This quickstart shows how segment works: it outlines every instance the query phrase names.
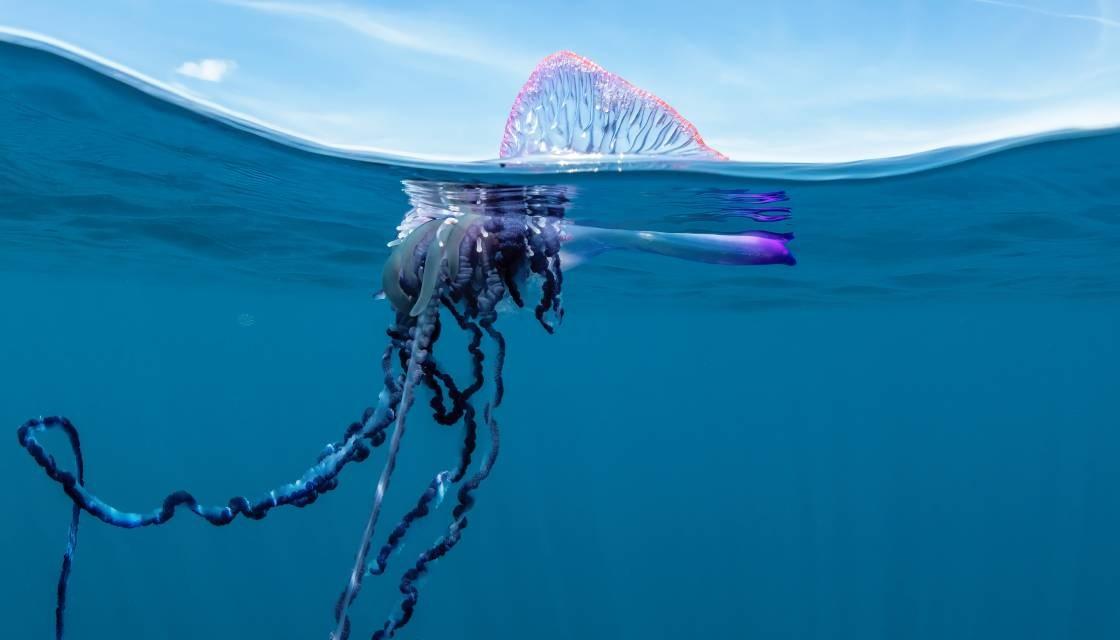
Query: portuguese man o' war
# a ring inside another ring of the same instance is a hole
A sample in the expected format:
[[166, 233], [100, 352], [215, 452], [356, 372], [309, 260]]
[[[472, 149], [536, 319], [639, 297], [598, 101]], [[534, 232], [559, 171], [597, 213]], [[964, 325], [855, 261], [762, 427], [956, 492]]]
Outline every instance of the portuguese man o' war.
[[532, 73], [515, 100], [505, 128], [499, 154], [502, 158], [542, 154], [564, 155], [579, 154], [611, 154], [656, 155], [723, 160], [727, 157], [708, 146], [694, 126], [663, 100], [633, 85], [586, 58], [564, 51], [545, 58]]
[[[68, 541], [57, 586], [56, 637], [62, 638], [68, 584], [82, 511], [116, 527], [133, 528], [166, 524], [182, 507], [214, 525], [227, 525], [241, 517], [258, 520], [280, 506], [306, 507], [336, 487], [344, 467], [368, 459], [374, 450], [387, 443], [387, 451], [353, 566], [335, 607], [331, 640], [346, 640], [350, 635], [349, 611], [367, 577], [387, 573], [389, 560], [416, 521], [431, 514], [450, 487], [458, 487], [447, 530], [405, 568], [398, 585], [402, 597], [393, 614], [371, 635], [375, 639], [392, 637], [412, 619], [419, 599], [418, 581], [461, 541], [478, 488], [489, 476], [499, 453], [500, 430], [496, 415], [504, 394], [503, 375], [506, 341], [497, 324], [500, 306], [530, 307], [543, 329], [551, 334], [563, 318], [564, 269], [606, 251], [631, 250], [721, 265], [795, 264], [787, 245], [791, 235], [757, 231], [732, 234], [682, 233], [598, 228], [574, 224], [563, 215], [572, 196], [564, 186], [528, 186], [404, 181], [412, 207], [399, 226], [379, 284], [393, 314], [381, 360], [383, 384], [376, 406], [366, 410], [301, 476], [254, 499], [238, 496], [221, 505], [204, 505], [186, 491], [171, 492], [157, 508], [143, 512], [121, 511], [88, 489], [78, 429], [65, 417], [40, 417], [27, 422], [18, 429], [18, 441], [73, 502]], [[664, 102], [574, 53], [560, 52], [542, 61], [516, 98], [502, 139], [500, 156], [510, 162], [590, 155], [660, 157], [719, 160], [725, 157], [704, 143], [695, 127]], [[373, 553], [382, 503], [393, 476], [409, 414], [422, 393], [438, 424], [463, 428], [459, 460], [435, 473], [415, 503]], [[472, 371], [467, 381], [451, 377], [437, 348], [441, 333], [452, 326], [465, 333]], [[49, 429], [65, 432], [75, 459], [74, 471], [61, 467], [38, 439]], [[785, 194], [759, 194], [760, 210], [746, 214], [760, 221], [789, 210], [774, 206]]]

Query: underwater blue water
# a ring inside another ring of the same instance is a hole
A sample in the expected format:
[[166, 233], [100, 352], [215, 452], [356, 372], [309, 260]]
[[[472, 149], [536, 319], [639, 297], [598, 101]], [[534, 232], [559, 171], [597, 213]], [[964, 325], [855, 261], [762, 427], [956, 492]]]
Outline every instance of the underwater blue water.
[[[725, 267], [622, 252], [599, 255], [565, 274], [565, 323], [548, 336], [528, 312], [501, 314], [508, 345], [502, 451], [459, 545], [423, 583], [417, 616], [401, 638], [1120, 638], [1120, 375], [1120, 131], [1064, 133], [883, 161], [817, 166], [664, 161], [554, 165], [447, 164], [331, 151], [210, 112], [65, 52], [0, 43], [0, 421], [14, 428], [33, 415], [66, 414], [82, 429], [88, 486], [122, 507], [147, 510], [173, 489], [187, 488], [210, 503], [291, 481], [376, 398], [389, 304], [374, 298], [394, 228], [410, 205], [401, 180], [561, 186], [572, 196], [567, 216], [581, 223], [624, 229], [728, 233], [754, 228], [793, 233], [797, 266]], [[374, 459], [343, 471], [339, 488], [311, 506], [217, 528], [184, 514], [162, 527], [120, 531], [85, 517], [71, 584], [68, 638], [325, 638], [332, 627], [331, 611], [349, 570], [381, 463]], [[6, 638], [49, 638], [70, 502], [12, 439], [0, 451], [7, 482], [2, 501], [0, 606]], [[404, 442], [381, 528], [387, 529], [456, 453], [461, 437], [416, 413]], [[356, 637], [366, 637], [397, 604], [396, 574], [446, 526], [446, 505], [412, 534], [386, 577], [369, 579], [353, 609]], [[744, 215], [743, 194], [785, 191], [792, 218], [764, 223]], [[449, 332], [448, 353], [465, 343]], [[49, 439], [62, 462], [62, 439]]]

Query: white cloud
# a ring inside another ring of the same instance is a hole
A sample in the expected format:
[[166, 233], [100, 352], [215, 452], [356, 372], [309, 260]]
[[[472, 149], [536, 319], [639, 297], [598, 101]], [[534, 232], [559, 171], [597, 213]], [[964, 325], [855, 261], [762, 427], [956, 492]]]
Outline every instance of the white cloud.
[[472, 30], [454, 26], [453, 20], [441, 20], [438, 16], [424, 15], [410, 15], [363, 9], [339, 4], [321, 4], [299, 3], [265, 0], [223, 0], [229, 4], [267, 13], [325, 21], [350, 30], [384, 44], [435, 56], [471, 62], [499, 69], [523, 74], [537, 62], [536, 58], [505, 49], [494, 48]]
[[221, 82], [238, 67], [234, 60], [207, 58], [202, 60], [184, 62], [175, 70], [178, 74], [210, 82]]

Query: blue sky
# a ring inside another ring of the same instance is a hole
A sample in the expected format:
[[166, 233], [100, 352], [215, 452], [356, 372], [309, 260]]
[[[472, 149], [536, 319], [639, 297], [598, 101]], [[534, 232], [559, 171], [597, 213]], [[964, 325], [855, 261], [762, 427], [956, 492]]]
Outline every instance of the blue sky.
[[906, 0], [618, 2], [603, 1], [447, 3], [284, 0], [97, 0], [0, 0], [0, 24], [55, 37], [233, 110], [325, 142], [452, 158], [494, 158], [510, 104], [537, 60], [559, 49], [572, 49], [665, 99], [694, 123], [711, 145], [741, 160], [826, 161], [877, 157], [1059, 128], [1120, 124], [1120, 0]]

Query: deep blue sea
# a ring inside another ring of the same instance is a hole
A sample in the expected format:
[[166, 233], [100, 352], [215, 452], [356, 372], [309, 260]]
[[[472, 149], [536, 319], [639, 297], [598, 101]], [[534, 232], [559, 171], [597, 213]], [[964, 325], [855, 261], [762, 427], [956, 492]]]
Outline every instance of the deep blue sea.
[[[1065, 132], [887, 160], [831, 165], [777, 165], [663, 160], [552, 165], [446, 164], [325, 148], [186, 101], [94, 60], [32, 42], [0, 42], [0, 419], [12, 431], [0, 457], [7, 484], [2, 499], [0, 610], [4, 638], [53, 638], [55, 587], [72, 503], [15, 441], [16, 427], [36, 415], [66, 415], [81, 429], [88, 488], [125, 510], [149, 510], [177, 488], [217, 505], [236, 495], [256, 496], [297, 477], [378, 397], [389, 304], [375, 297], [396, 226], [410, 205], [402, 180], [562, 187], [570, 199], [566, 216], [583, 225], [669, 232], [792, 231], [796, 266], [723, 266], [622, 251], [598, 255], [564, 274], [565, 322], [549, 336], [528, 311], [503, 311], [498, 323], [507, 340], [501, 453], [459, 544], [423, 581], [416, 616], [399, 638], [776, 639], [1116, 639], [1120, 630], [1120, 131]], [[341, 474], [338, 488], [304, 509], [276, 509], [264, 519], [214, 527], [185, 512], [163, 526], [124, 530], [84, 517], [71, 583], [66, 637], [73, 639], [327, 638], [369, 507], [384, 451]], [[375, 544], [415, 501], [434, 473], [457, 460], [462, 435], [429, 419], [424, 396], [411, 417]], [[384, 577], [369, 578], [353, 608], [354, 638], [367, 638], [398, 605], [398, 575], [447, 528], [451, 498], [412, 531]], [[793, 215], [769, 222], [745, 196], [778, 192]], [[457, 370], [467, 368], [463, 337], [446, 329], [446, 353]], [[47, 438], [61, 465], [72, 464], [62, 437]]]

